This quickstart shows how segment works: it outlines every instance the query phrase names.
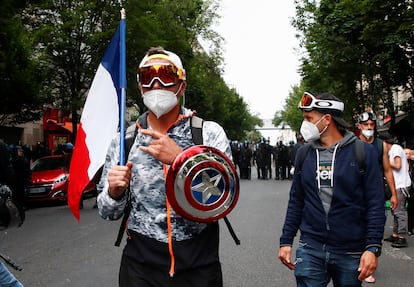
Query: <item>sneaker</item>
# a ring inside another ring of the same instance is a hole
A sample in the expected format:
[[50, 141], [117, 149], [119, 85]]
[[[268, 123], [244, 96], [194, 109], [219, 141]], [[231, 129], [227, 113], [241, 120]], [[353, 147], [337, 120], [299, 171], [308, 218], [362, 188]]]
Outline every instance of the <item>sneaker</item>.
[[391, 245], [393, 247], [400, 248], [409, 246], [407, 244], [407, 242], [405, 238], [396, 238], [398, 239], [394, 241]]
[[397, 241], [398, 237], [396, 237], [392, 235], [388, 236], [390, 237], [384, 238], [384, 241], [387, 241], [392, 243], [396, 241]]
[[370, 283], [375, 283], [376, 280], [374, 276], [371, 275], [364, 279], [365, 282]]

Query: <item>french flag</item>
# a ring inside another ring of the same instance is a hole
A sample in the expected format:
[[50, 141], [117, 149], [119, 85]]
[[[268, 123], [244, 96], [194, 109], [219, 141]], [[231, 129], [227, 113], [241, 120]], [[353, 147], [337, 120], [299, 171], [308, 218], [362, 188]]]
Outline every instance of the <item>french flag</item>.
[[125, 19], [122, 19], [120, 24], [108, 47], [98, 68], [89, 91], [83, 110], [78, 130], [69, 171], [68, 204], [74, 217], [79, 221], [80, 219], [80, 199], [85, 188], [93, 178], [105, 161], [106, 153], [111, 141], [116, 135], [118, 131], [124, 89], [121, 90], [125, 75], [122, 71], [124, 66], [122, 62], [125, 57], [121, 58], [125, 48], [124, 39], [125, 41]]

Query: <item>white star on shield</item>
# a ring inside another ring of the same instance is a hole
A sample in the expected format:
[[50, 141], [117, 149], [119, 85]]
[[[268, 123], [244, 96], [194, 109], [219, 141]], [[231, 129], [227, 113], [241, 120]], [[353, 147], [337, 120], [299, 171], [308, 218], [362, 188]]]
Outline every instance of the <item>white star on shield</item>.
[[202, 203], [206, 203], [209, 199], [209, 198], [214, 195], [219, 196], [223, 193], [222, 192], [217, 186], [222, 178], [221, 174], [218, 174], [212, 177], [210, 177], [210, 176], [207, 172], [203, 171], [201, 175], [202, 177], [202, 182], [194, 186], [193, 187], [192, 189], [198, 192], [202, 192]]

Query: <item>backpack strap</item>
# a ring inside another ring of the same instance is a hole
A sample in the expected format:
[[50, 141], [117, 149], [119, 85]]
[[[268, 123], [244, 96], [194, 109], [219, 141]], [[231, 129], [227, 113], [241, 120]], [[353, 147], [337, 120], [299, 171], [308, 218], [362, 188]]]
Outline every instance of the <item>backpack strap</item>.
[[[114, 244], [115, 246], [119, 247], [126, 229], [126, 223], [127, 223], [132, 206], [131, 201], [131, 194], [129, 184], [128, 186], [125, 192], [126, 192], [127, 198], [126, 205], [124, 209], [124, 213], [121, 222], [116, 240]], [[136, 123], [134, 123], [134, 124], [128, 127], [126, 131], [125, 142], [125, 158], [127, 161], [129, 154], [129, 153], [134, 143], [136, 137], [138, 133], [138, 129]]]
[[199, 117], [196, 116], [192, 116], [191, 119], [190, 124], [192, 135], [192, 139], [194, 144], [198, 145], [202, 145], [203, 143], [202, 129], [203, 123], [203, 119]]
[[138, 129], [136, 123], [134, 123], [134, 124], [128, 127], [126, 131], [125, 140], [125, 158], [127, 161], [129, 154], [129, 153], [132, 147], [136, 137], [138, 133]]
[[305, 159], [308, 153], [311, 148], [311, 144], [309, 143], [307, 143], [298, 149], [296, 156], [296, 160], [295, 173], [296, 174], [300, 176], [302, 172], [302, 166]]
[[[198, 145], [202, 145], [203, 143], [202, 129], [203, 123], [203, 119], [199, 117], [195, 116], [192, 116], [190, 121], [190, 125], [192, 134], [192, 139], [194, 144]], [[227, 216], [226, 215], [223, 219], [236, 245], [240, 245], [240, 241], [235, 232]]]
[[354, 146], [354, 150], [356, 158], [358, 163], [359, 171], [361, 175], [365, 175], [366, 171], [365, 155], [365, 151], [364, 142], [359, 139], [358, 138], [355, 142]]
[[224, 216], [224, 218], [223, 218], [226, 225], [236, 245], [240, 245], [240, 240], [237, 236], [228, 218], [226, 217], [228, 216]]
[[378, 160], [382, 173], [384, 169], [383, 166], [383, 160], [384, 148], [384, 144], [383, 140], [377, 137], [375, 139], [377, 150], [378, 148]]
[[376, 140], [378, 149], [381, 156], [381, 160], [382, 162], [382, 158], [384, 150], [384, 143], [382, 139], [378, 138], [374, 139]]
[[148, 111], [143, 114], [139, 116], [138, 121], [139, 124], [142, 128], [147, 129], [148, 127], [147, 119], [148, 117], [149, 112]]

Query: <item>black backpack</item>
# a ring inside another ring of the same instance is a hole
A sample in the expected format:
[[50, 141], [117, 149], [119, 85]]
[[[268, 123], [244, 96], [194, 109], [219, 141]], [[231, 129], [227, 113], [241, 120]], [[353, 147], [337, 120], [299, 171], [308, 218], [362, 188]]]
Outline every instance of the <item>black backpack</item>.
[[[195, 145], [202, 145], [203, 143], [202, 131], [203, 123], [203, 119], [196, 116], [192, 116], [190, 122], [191, 131], [192, 135], [192, 140]], [[124, 210], [124, 214], [121, 223], [115, 245], [119, 247], [125, 232], [126, 225], [131, 209], [131, 194], [128, 186], [127, 193], [127, 202]], [[138, 131], [136, 124], [129, 126], [126, 132], [125, 141], [125, 159], [127, 159], [130, 151], [137, 135]], [[236, 244], [236, 245], [240, 245], [240, 241], [234, 231], [226, 215], [224, 218], [223, 218], [230, 233]], [[147, 113], [145, 113], [138, 118], [140, 126], [147, 127]]]

